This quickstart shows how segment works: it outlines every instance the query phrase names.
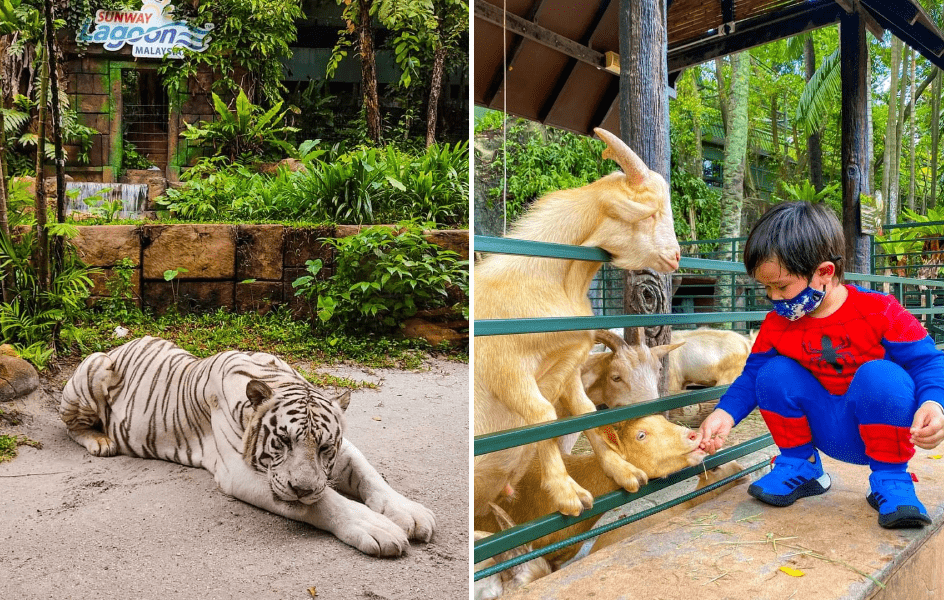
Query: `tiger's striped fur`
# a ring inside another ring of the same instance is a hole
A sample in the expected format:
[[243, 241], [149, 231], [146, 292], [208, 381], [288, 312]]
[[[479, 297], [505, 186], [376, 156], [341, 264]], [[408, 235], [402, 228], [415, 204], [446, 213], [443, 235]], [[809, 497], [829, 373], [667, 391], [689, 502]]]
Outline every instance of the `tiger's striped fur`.
[[[71, 438], [97, 456], [125, 455], [161, 459], [209, 470], [225, 493], [272, 512], [333, 532], [341, 540], [371, 555], [400, 555], [408, 546], [408, 538], [429, 541], [436, 525], [432, 512], [394, 491], [344, 436], [344, 414], [351, 392], [331, 398], [315, 388], [285, 362], [269, 354], [228, 351], [201, 360], [168, 341], [147, 336], [127, 343], [107, 353], [93, 353], [81, 363], [64, 388], [59, 412]], [[346, 498], [342, 493], [362, 500], [364, 504]]]

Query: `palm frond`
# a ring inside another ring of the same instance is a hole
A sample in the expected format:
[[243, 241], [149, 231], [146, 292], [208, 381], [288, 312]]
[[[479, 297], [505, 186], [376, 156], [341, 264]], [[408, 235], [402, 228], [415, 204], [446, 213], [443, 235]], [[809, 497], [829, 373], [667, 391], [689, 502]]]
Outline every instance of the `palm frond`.
[[824, 121], [841, 90], [840, 63], [839, 49], [837, 49], [825, 58], [810, 80], [806, 85], [798, 102], [796, 112], [796, 122], [807, 136], [819, 130], [823, 125]]

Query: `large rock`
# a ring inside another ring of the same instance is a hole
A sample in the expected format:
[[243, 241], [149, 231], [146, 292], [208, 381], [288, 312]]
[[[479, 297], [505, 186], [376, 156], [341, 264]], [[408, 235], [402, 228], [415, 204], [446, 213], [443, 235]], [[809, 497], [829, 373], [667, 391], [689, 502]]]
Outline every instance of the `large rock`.
[[[35, 368], [28, 362], [16, 356], [11, 356], [6, 352], [0, 351], [0, 402], [13, 400], [29, 394], [39, 386], [39, 377]], [[5, 344], [3, 348], [10, 348]]]
[[141, 245], [140, 232], [138, 226], [132, 225], [101, 225], [97, 226], [84, 226], [78, 227], [78, 234], [71, 240], [77, 251], [79, 257], [88, 265], [94, 267], [113, 267], [123, 258], [129, 258], [136, 265], [140, 264]]
[[278, 281], [282, 279], [283, 246], [285, 235], [285, 227], [281, 225], [240, 225], [237, 229], [237, 267], [236, 278], [239, 283], [248, 279]]
[[235, 241], [236, 228], [232, 225], [148, 225], [143, 228], [142, 243], [144, 247], [143, 256], [143, 277], [147, 280], [164, 279], [164, 271], [186, 269], [177, 276], [178, 279], [235, 279], [236, 248]]

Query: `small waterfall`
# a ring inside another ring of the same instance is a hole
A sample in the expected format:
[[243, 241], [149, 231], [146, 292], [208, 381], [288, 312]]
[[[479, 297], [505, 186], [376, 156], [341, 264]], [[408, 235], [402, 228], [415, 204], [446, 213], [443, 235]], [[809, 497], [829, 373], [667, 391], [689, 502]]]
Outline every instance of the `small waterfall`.
[[[67, 182], [66, 186], [67, 200], [67, 213], [76, 212], [96, 214], [104, 211], [103, 205], [117, 200], [121, 202], [121, 208], [116, 215], [113, 211], [107, 216], [120, 219], [130, 219], [141, 218], [148, 198], [148, 184], [142, 184], [80, 182]], [[91, 204], [86, 202], [91, 198]]]

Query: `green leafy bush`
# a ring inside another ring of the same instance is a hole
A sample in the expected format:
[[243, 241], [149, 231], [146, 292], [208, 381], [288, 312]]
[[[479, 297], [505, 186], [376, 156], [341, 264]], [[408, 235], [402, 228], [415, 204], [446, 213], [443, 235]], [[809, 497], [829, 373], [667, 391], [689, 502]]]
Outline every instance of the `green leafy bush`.
[[322, 277], [320, 260], [308, 261], [308, 274], [295, 280], [296, 295], [304, 298], [310, 303], [322, 327], [343, 329], [349, 331], [392, 331], [405, 319], [415, 315], [418, 311], [450, 306], [451, 289], [467, 298], [468, 292], [468, 261], [463, 260], [454, 252], [442, 249], [424, 239], [421, 227], [414, 222], [400, 222], [395, 229], [386, 227], [372, 227], [347, 238], [322, 240], [335, 249], [337, 266], [335, 273], [327, 278]]

